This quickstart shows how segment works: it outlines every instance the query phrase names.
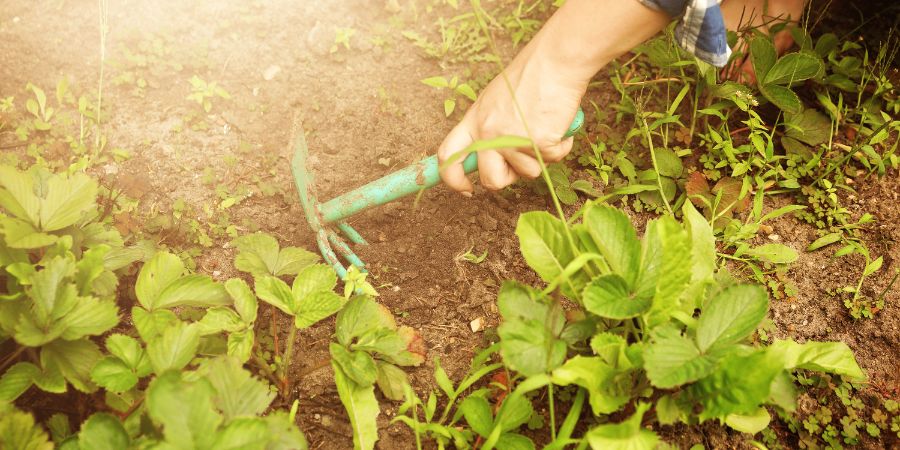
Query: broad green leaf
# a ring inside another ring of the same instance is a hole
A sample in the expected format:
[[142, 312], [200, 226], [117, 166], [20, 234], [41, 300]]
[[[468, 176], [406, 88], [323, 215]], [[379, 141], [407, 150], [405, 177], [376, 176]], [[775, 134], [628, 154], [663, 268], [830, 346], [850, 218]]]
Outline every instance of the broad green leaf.
[[91, 371], [91, 380], [101, 387], [109, 391], [119, 393], [129, 390], [137, 384], [138, 378], [134, 371], [124, 362], [116, 357], [108, 356], [96, 363]]
[[863, 272], [863, 276], [869, 276], [878, 271], [882, 267], [883, 263], [883, 256], [880, 256], [874, 260], [873, 260], [866, 265]]
[[0, 165], [0, 186], [4, 187], [0, 191], [0, 207], [5, 209], [14, 216], [21, 219], [26, 220], [35, 226], [39, 225], [40, 201], [34, 191], [34, 179], [31, 173], [22, 172], [13, 167], [5, 165]]
[[104, 262], [104, 258], [111, 248], [107, 245], [101, 244], [82, 253], [82, 259], [76, 262], [75, 273], [75, 280], [79, 295], [84, 296], [90, 296], [94, 290], [94, 282], [105, 272]]
[[275, 268], [274, 275], [277, 276], [294, 275], [299, 273], [303, 269], [313, 264], [317, 263], [320, 259], [319, 255], [304, 249], [296, 247], [287, 247], [282, 249], [279, 254], [278, 263]]
[[617, 411], [631, 399], [628, 390], [619, 390], [614, 382], [614, 378], [619, 372], [604, 361], [599, 357], [586, 357], [578, 355], [568, 360], [552, 372], [553, 383], [562, 386], [567, 386], [573, 384], [583, 387], [589, 394], [589, 401], [594, 415], [605, 414], [610, 414]]
[[377, 418], [380, 413], [379, 405], [374, 393], [374, 385], [366, 386], [360, 386], [353, 382], [343, 371], [339, 365], [332, 361], [334, 372], [335, 384], [342, 403], [349, 416], [353, 434], [354, 450], [372, 450], [378, 438]]
[[659, 175], [676, 179], [682, 176], [683, 170], [683, 165], [681, 159], [676, 155], [674, 151], [666, 147], [660, 147], [655, 149], [656, 158], [658, 166]]
[[147, 343], [147, 354], [155, 373], [160, 374], [170, 369], [179, 370], [188, 365], [195, 355], [199, 346], [200, 340], [199, 326], [195, 324], [187, 324], [179, 321], [164, 330], [159, 338]]
[[304, 434], [299, 430], [294, 422], [294, 418], [284, 411], [280, 410], [268, 413], [263, 419], [268, 426], [269, 442], [268, 446], [265, 450], [308, 450], [308, 444]]
[[321, 291], [308, 295], [298, 302], [295, 320], [295, 326], [301, 329], [306, 328], [340, 311], [345, 301], [344, 297], [330, 291]]
[[760, 86], [760, 91], [763, 96], [785, 112], [791, 114], [799, 114], [802, 110], [802, 104], [798, 96], [788, 87], [773, 84], [771, 85], [764, 85]]
[[301, 270], [294, 280], [291, 290], [296, 301], [300, 301], [311, 294], [324, 291], [332, 291], [337, 283], [337, 277], [335, 271], [330, 266], [323, 264], [316, 264], [307, 267]]
[[34, 308], [35, 316], [42, 325], [59, 318], [72, 308], [76, 303], [76, 287], [68, 279], [74, 272], [75, 265], [73, 260], [58, 256], [51, 259], [42, 270], [35, 273], [30, 281], [32, 286], [28, 294], [34, 301]]
[[249, 329], [228, 334], [227, 345], [227, 354], [236, 358], [241, 362], [245, 363], [250, 359], [255, 337], [253, 329]]
[[822, 65], [819, 59], [806, 53], [793, 52], [779, 58], [772, 68], [767, 72], [763, 78], [763, 84], [768, 85], [775, 84], [782, 85], [805, 80], [816, 76], [822, 69]]
[[251, 324], [255, 322], [257, 317], [258, 307], [257, 299], [250, 288], [242, 279], [233, 278], [228, 280], [224, 283], [224, 287], [233, 301], [234, 307], [241, 319], [246, 324]]
[[367, 297], [359, 296], [353, 298], [346, 303], [344, 307], [337, 316], [335, 335], [338, 343], [348, 348], [354, 339], [379, 328], [397, 329], [396, 324], [392, 315], [386, 307]]
[[61, 174], [51, 176], [46, 182], [46, 198], [41, 202], [40, 221], [42, 231], [54, 231], [62, 229], [74, 224], [87, 212], [96, 208], [97, 184], [91, 177], [82, 173], [76, 173], [68, 177]]
[[701, 352], [705, 353], [714, 346], [719, 348], [739, 342], [747, 337], [756, 329], [767, 313], [768, 301], [765, 289], [756, 285], [734, 285], [720, 291], [708, 301], [699, 317], [696, 337], [698, 346]]
[[391, 400], [400, 401], [404, 400], [404, 385], [408, 385], [408, 380], [405, 372], [398, 367], [392, 364], [379, 361], [376, 361], [376, 365], [377, 373], [376, 382], [379, 388], [385, 397]]
[[597, 450], [654, 450], [659, 442], [659, 438], [655, 432], [645, 429], [641, 425], [641, 421], [646, 411], [650, 408], [650, 404], [639, 402], [634, 414], [623, 422], [616, 424], [606, 424], [595, 427], [586, 433], [585, 437], [592, 449]]
[[755, 434], [765, 429], [769, 425], [771, 418], [768, 412], [765, 408], [761, 407], [752, 413], [747, 415], [735, 414], [730, 414], [725, 417], [725, 424], [738, 431], [751, 434]]
[[94, 343], [86, 339], [81, 340], [69, 341], [56, 340], [42, 347], [40, 356], [41, 364], [45, 371], [50, 370], [58, 371], [74, 387], [81, 392], [90, 393], [97, 389], [90, 377], [90, 371], [103, 355]]
[[528, 437], [515, 433], [503, 433], [499, 437], [495, 448], [507, 450], [535, 450], [535, 445]]
[[220, 450], [266, 449], [271, 437], [268, 434], [268, 426], [261, 418], [255, 417], [242, 417], [232, 421], [216, 433], [215, 440], [210, 448]]
[[374, 359], [366, 352], [357, 350], [353, 351], [349, 351], [338, 343], [331, 343], [329, 347], [332, 358], [332, 362], [340, 367], [342, 371], [355, 385], [363, 387], [371, 386], [377, 380], [377, 371]]
[[838, 242], [842, 239], [842, 233], [838, 232], [827, 234], [817, 239], [812, 243], [811, 243], [807, 249], [808, 253], [832, 244]]
[[241, 319], [232, 309], [224, 307], [216, 307], [207, 310], [201, 321], [197, 322], [201, 336], [205, 336], [219, 333], [225, 331], [230, 333], [242, 330], [246, 328], [246, 324]]
[[215, 390], [209, 382], [202, 378], [192, 382], [183, 380], [179, 371], [167, 371], [159, 376], [150, 383], [146, 395], [146, 409], [153, 422], [162, 426], [165, 441], [174, 448], [197, 449], [212, 448], [218, 426], [222, 423], [222, 416], [215, 411], [213, 401]]
[[799, 256], [795, 250], [782, 244], [769, 243], [747, 249], [746, 254], [754, 257], [766, 262], [774, 264], [789, 264], [796, 261]]
[[150, 312], [138, 306], [134, 306], [131, 312], [133, 322], [141, 338], [145, 342], [150, 342], [155, 340], [168, 328], [179, 320], [171, 310], [155, 310]]
[[6, 245], [14, 249], [36, 249], [45, 247], [52, 244], [57, 241], [58, 236], [43, 233], [37, 230], [32, 224], [20, 219], [5, 217], [0, 217], [0, 230], [3, 234]]
[[119, 450], [129, 448], [131, 443], [129, 436], [122, 424], [116, 417], [106, 413], [96, 413], [91, 416], [81, 425], [81, 429], [78, 435], [78, 444], [82, 449], [101, 450]]
[[559, 304], [555, 302], [548, 303], [537, 297], [537, 293], [526, 287], [513, 282], [505, 282], [500, 291], [497, 303], [503, 321], [497, 330], [501, 340], [500, 344], [501, 354], [509, 367], [527, 376], [550, 372], [564, 362], [566, 355], [566, 343], [559, 338], [565, 324], [564, 314]]
[[[563, 223], [548, 213], [542, 212], [527, 212], [520, 215], [515, 232], [519, 239], [520, 249], [528, 265], [546, 282], [552, 282], [574, 258], [571, 247], [566, 241]], [[580, 289], [577, 279], [573, 277], [562, 284], [563, 292], [568, 296], [574, 296]]]
[[585, 211], [584, 221], [594, 242], [609, 265], [613, 273], [618, 275], [624, 279], [629, 287], [634, 286], [640, 271], [641, 244], [629, 219], [624, 213], [617, 209], [604, 205], [592, 205]]
[[866, 375], [858, 365], [851, 349], [844, 342], [808, 342], [800, 345], [792, 340], [776, 340], [774, 344], [765, 349], [768, 353], [782, 362], [785, 369], [804, 369], [832, 373], [857, 379], [865, 379]]
[[696, 209], [691, 202], [685, 202], [682, 210], [685, 220], [686, 228], [689, 234], [691, 242], [691, 266], [692, 274], [691, 279], [692, 283], [700, 282], [711, 278], [716, 268], [716, 254], [715, 241], [712, 228], [706, 220]]
[[143, 307], [149, 311], [154, 310], [158, 298], [165, 288], [173, 282], [181, 277], [184, 272], [184, 267], [183, 263], [179, 257], [171, 253], [165, 252], [158, 252], [142, 267], [137, 279], [135, 286], [135, 292], [139, 302]]
[[785, 126], [786, 130], [785, 135], [792, 138], [809, 145], [814, 146], [827, 142], [832, 133], [832, 121], [826, 116], [815, 109], [809, 108], [803, 110], [800, 114], [788, 117]]
[[26, 362], [19, 362], [9, 367], [0, 378], [0, 402], [12, 402], [25, 392], [32, 386], [34, 378], [39, 375], [40, 369], [32, 363]]
[[666, 326], [655, 329], [652, 343], [644, 350], [644, 368], [651, 383], [656, 387], [664, 389], [673, 388], [706, 377], [715, 367], [715, 358], [709, 355], [702, 355], [694, 341], [683, 335], [675, 327]]
[[296, 304], [291, 290], [285, 282], [273, 276], [266, 275], [256, 279], [255, 286], [257, 296], [262, 300], [277, 308], [286, 314], [292, 316], [295, 314]]
[[138, 372], [138, 376], [144, 376], [150, 373], [149, 360], [145, 352], [138, 341], [132, 337], [121, 334], [112, 334], [107, 338], [106, 343], [107, 350], [114, 356], [121, 360], [130, 368]]
[[782, 362], [768, 356], [765, 351], [752, 351], [748, 352], [731, 352], [720, 361], [716, 370], [710, 375], [689, 386], [687, 391], [698, 400], [704, 408], [700, 415], [701, 421], [713, 418], [725, 419], [730, 414], [748, 415], [753, 413], [768, 399], [773, 381], [784, 370]]
[[171, 308], [179, 306], [208, 307], [226, 305], [231, 302], [230, 298], [222, 285], [215, 282], [206, 275], [187, 275], [173, 281], [165, 287], [153, 303], [153, 308]]
[[214, 403], [221, 412], [227, 422], [239, 417], [249, 417], [262, 415], [274, 399], [275, 393], [269, 389], [269, 385], [253, 376], [249, 371], [245, 370], [237, 359], [225, 357], [219, 357], [205, 363], [199, 372], [204, 374], [217, 393], [214, 399]]
[[525, 395], [506, 396], [497, 413], [494, 426], [500, 428], [502, 433], [512, 431], [527, 423], [533, 414], [534, 410], [530, 400]]
[[35, 423], [33, 416], [29, 413], [22, 412], [15, 410], [8, 411], [0, 408], [0, 448], [6, 449], [25, 450], [54, 450], [54, 444], [49, 439], [43, 428]]
[[630, 292], [627, 281], [617, 274], [609, 274], [596, 277], [590, 284], [586, 286], [582, 295], [582, 300], [586, 310], [601, 317], [619, 320], [635, 317], [645, 312], [650, 308], [652, 299], [647, 297], [641, 298]]
[[662, 254], [657, 264], [659, 268], [652, 300], [652, 305], [648, 313], [647, 326], [651, 328], [669, 320], [671, 311], [677, 309], [680, 305], [681, 298], [692, 276], [691, 269], [691, 254], [690, 239], [687, 232], [673, 218], [666, 216], [654, 222], [652, 226], [648, 226], [647, 234], [653, 232], [658, 234]]
[[489, 436], [493, 428], [493, 416], [490, 404], [485, 398], [478, 396], [469, 396], [460, 404], [460, 411], [471, 429], [479, 435], [483, 437]]
[[762, 36], [756, 36], [750, 42], [750, 58], [757, 80], [763, 80], [769, 71], [776, 63], [777, 57], [777, 53], [773, 43], [768, 37]]
[[119, 321], [118, 314], [119, 310], [114, 301], [102, 301], [93, 297], [78, 297], [75, 306], [58, 322], [65, 328], [60, 337], [66, 340], [75, 340], [83, 337], [100, 335], [114, 327]]

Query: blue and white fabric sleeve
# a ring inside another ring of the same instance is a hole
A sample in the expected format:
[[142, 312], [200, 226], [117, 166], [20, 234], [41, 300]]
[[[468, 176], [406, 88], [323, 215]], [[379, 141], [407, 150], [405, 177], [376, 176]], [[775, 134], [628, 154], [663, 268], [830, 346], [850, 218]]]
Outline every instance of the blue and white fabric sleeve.
[[720, 7], [721, 0], [637, 0], [642, 4], [656, 10], [663, 11], [672, 17], [680, 20], [675, 31], [675, 38], [680, 46], [700, 59], [716, 67], [724, 67], [727, 63], [731, 54], [731, 50], [727, 43], [727, 32]]

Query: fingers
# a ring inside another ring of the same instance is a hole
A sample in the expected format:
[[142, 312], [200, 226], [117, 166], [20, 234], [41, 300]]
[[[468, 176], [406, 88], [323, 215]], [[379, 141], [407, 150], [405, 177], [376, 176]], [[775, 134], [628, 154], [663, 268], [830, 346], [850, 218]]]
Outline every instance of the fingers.
[[512, 184], [518, 179], [518, 175], [507, 162], [503, 155], [497, 151], [488, 150], [479, 152], [478, 159], [479, 172], [482, 185], [489, 190], [498, 190], [506, 187]]
[[559, 142], [541, 147], [541, 155], [545, 162], [558, 162], [571, 152], [574, 142], [574, 137], [569, 137]]
[[500, 153], [512, 169], [521, 177], [527, 179], [534, 179], [541, 175], [541, 166], [530, 150], [526, 153], [517, 149], [500, 149]]
[[[468, 128], [468, 122], [464, 119], [448, 134], [442, 143], [437, 152], [439, 163], [442, 164], [454, 154], [465, 149], [473, 142], [472, 137]], [[464, 195], [471, 196], [475, 188], [467, 177], [463, 168], [463, 158], [459, 158], [458, 160], [440, 171], [440, 175], [445, 184]]]

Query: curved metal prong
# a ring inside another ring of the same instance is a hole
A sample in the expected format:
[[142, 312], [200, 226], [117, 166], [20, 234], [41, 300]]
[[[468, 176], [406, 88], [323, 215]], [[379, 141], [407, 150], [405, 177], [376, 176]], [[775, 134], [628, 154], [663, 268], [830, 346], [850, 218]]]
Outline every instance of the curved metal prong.
[[363, 262], [352, 250], [337, 234], [330, 230], [327, 233], [328, 240], [331, 244], [349, 263], [355, 266], [362, 271], [366, 270]]
[[336, 225], [346, 237], [356, 244], [368, 245], [367, 241], [352, 227], [348, 223], [344, 222], [340, 222]]
[[343, 266], [329, 243], [329, 234], [333, 234], [333, 232], [328, 232], [324, 229], [320, 228], [316, 234], [316, 240], [321, 253], [328, 264], [332, 266], [338, 277], [342, 280], [346, 278], [347, 271]]

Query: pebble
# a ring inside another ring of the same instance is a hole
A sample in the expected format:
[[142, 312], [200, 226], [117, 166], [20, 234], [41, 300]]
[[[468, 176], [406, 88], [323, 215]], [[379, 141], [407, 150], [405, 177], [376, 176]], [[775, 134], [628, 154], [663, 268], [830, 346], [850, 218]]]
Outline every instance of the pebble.
[[483, 318], [479, 317], [471, 321], [469, 325], [473, 333], [477, 333], [483, 329]]
[[781, 237], [777, 234], [770, 234], [767, 238], [773, 241], [780, 241]]
[[267, 81], [271, 81], [282, 69], [277, 65], [270, 65], [263, 73], [263, 79]]

